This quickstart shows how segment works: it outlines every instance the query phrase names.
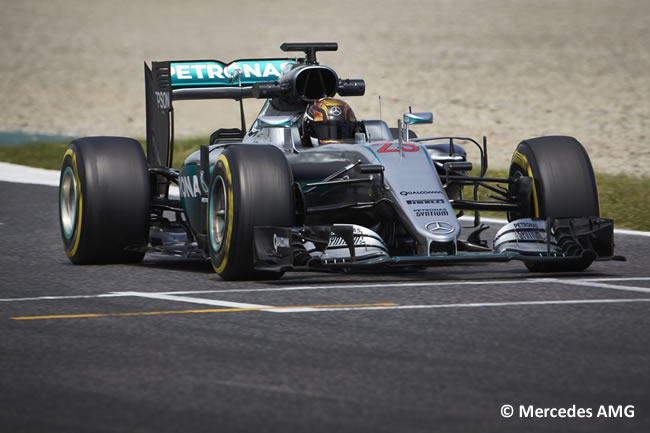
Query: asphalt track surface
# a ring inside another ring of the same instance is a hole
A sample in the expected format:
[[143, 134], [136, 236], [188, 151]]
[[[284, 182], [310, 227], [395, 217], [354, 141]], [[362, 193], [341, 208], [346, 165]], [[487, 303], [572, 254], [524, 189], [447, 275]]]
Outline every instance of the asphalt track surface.
[[[627, 263], [596, 263], [586, 272], [574, 274], [532, 274], [519, 263], [443, 267], [412, 273], [351, 275], [343, 274], [288, 274], [278, 282], [222, 282], [205, 263], [150, 256], [141, 265], [73, 267], [62, 250], [57, 217], [57, 188], [0, 182], [0, 432], [378, 432], [599, 431], [650, 432], [650, 237], [616, 235], [617, 252], [628, 257]], [[592, 409], [591, 418], [520, 418], [520, 407]], [[634, 417], [597, 418], [599, 405], [634, 406]], [[502, 404], [514, 405], [515, 415], [508, 419], [500, 416]]]

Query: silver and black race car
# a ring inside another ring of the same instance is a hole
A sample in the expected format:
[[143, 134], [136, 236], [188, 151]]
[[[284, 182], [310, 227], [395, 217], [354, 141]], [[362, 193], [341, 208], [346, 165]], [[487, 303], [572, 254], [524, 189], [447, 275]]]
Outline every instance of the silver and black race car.
[[[153, 62], [151, 68], [145, 63], [147, 130], [146, 157], [138, 140], [119, 137], [90, 137], [73, 140], [65, 154], [60, 179], [60, 226], [66, 253], [74, 264], [140, 262], [146, 251], [207, 259], [224, 280], [276, 278], [290, 270], [380, 270], [398, 267], [417, 268], [441, 264], [521, 260], [532, 271], [575, 271], [587, 269], [594, 260], [624, 259], [613, 254], [613, 221], [600, 217], [597, 190], [592, 166], [584, 148], [574, 137], [550, 136], [523, 140], [514, 152], [508, 178], [487, 178], [487, 141], [463, 137], [416, 137], [412, 126], [433, 121], [432, 113], [406, 112], [393, 129], [382, 120], [357, 120], [347, 103], [333, 97], [363, 96], [366, 88], [363, 79], [340, 79], [332, 68], [317, 63], [317, 51], [336, 51], [337, 43], [285, 43], [280, 48], [286, 52], [304, 52], [304, 58], [243, 59], [226, 64], [215, 60]], [[232, 99], [240, 102], [241, 127], [216, 129], [207, 143], [186, 159], [180, 170], [172, 168], [174, 132], [173, 101], [198, 99]], [[505, 211], [509, 222], [497, 232], [491, 247], [480, 235], [487, 227], [480, 222], [480, 211]], [[256, 120], [247, 129], [242, 105], [245, 98], [265, 100]], [[473, 167], [462, 145], [476, 146], [481, 153], [477, 175], [470, 175]], [[472, 232], [463, 238], [458, 218], [471, 210], [474, 214]], [[489, 199], [479, 199], [479, 190], [487, 190]], [[178, 195], [169, 193], [171, 184], [178, 185]]]

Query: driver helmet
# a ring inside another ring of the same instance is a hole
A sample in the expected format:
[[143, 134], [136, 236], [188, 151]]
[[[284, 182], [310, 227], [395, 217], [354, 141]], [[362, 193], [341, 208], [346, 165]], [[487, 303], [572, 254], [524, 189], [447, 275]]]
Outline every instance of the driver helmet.
[[303, 135], [305, 145], [317, 146], [330, 143], [353, 142], [357, 131], [357, 120], [350, 106], [345, 102], [341, 100], [333, 98], [322, 98], [307, 107], [303, 121]]

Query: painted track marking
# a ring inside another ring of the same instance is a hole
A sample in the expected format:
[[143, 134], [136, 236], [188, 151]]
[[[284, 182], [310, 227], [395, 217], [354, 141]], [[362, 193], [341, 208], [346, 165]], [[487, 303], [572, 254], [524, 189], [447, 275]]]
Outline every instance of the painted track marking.
[[638, 298], [636, 299], [597, 299], [575, 300], [541, 301], [525, 301], [482, 303], [465, 303], [421, 305], [401, 305], [394, 303], [330, 305], [285, 306], [257, 308], [234, 308], [187, 310], [154, 311], [148, 312], [98, 313], [62, 315], [28, 316], [19, 316], [10, 318], [18, 321], [87, 318], [97, 318], [165, 315], [178, 314], [216, 313], [235, 312], [249, 312], [254, 311], [267, 312], [304, 313], [323, 312], [397, 310], [471, 308], [554, 305], [582, 305], [636, 303], [650, 303], [650, 298]]
[[178, 296], [167, 294], [140, 292], [123, 292], [122, 296], [131, 296], [151, 299], [166, 300], [170, 301], [191, 303], [233, 308], [258, 309], [269, 308], [272, 306], [265, 305], [224, 301], [211, 299], [207, 299], [183, 296]]
[[[238, 293], [251, 292], [297, 291], [304, 290], [320, 290], [358, 288], [402, 288], [430, 286], [430, 287], [449, 286], [465, 286], [469, 285], [476, 286], [493, 284], [506, 285], [528, 283], [534, 284], [545, 283], [551, 283], [560, 284], [571, 281], [583, 281], [587, 282], [610, 281], [650, 281], [650, 277], [626, 277], [624, 278], [605, 278], [583, 279], [576, 280], [570, 279], [544, 278], [534, 278], [518, 280], [505, 280], [453, 281], [439, 281], [404, 283], [386, 283], [333, 285], [315, 286], [303, 286], [268, 288], [240, 289], [225, 289], [186, 291], [160, 292], [166, 294]], [[623, 286], [613, 286], [616, 287], [625, 287]]]
[[[407, 305], [387, 306], [367, 307], [362, 310], [388, 310], [411, 309], [434, 309], [457, 308], [473, 308], [496, 307], [526, 306], [549, 305], [569, 305], [592, 304], [605, 304], [628, 303], [650, 302], [650, 298], [646, 298], [624, 299], [596, 299], [574, 300], [540, 301], [522, 301], [504, 302], [482, 303], [470, 303], [419, 305]], [[332, 312], [337, 311], [352, 311], [356, 308], [336, 307], [317, 309], [313, 311], [328, 311]]]
[[101, 298], [106, 297], [135, 297], [168, 301], [208, 305], [224, 308], [138, 312], [127, 312], [75, 314], [11, 317], [16, 320], [83, 318], [140, 316], [206, 313], [256, 311], [283, 313], [299, 313], [325, 311], [424, 309], [464, 308], [522, 306], [550, 305], [600, 304], [650, 302], [650, 298], [622, 299], [595, 299], [528, 301], [513, 301], [478, 303], [435, 304], [429, 305], [400, 305], [396, 303], [379, 304], [327, 305], [288, 306], [275, 306], [184, 296], [191, 293], [219, 293], [312, 290], [359, 288], [404, 288], [408, 287], [475, 286], [498, 284], [504, 285], [509, 284], [564, 284], [575, 286], [650, 293], [650, 288], [610, 284], [612, 282], [635, 281], [650, 281], [650, 277], [627, 277], [623, 278], [591, 278], [577, 279], [533, 278], [521, 280], [442, 281], [434, 282], [356, 284], [317, 286], [306, 286], [271, 288], [191, 291], [165, 292], [149, 292], [127, 291], [93, 295], [49, 296], [29, 298], [0, 299], [3, 302]]
[[[614, 231], [615, 234], [630, 235], [641, 236], [646, 237], [650, 237], [650, 231], [641, 231], [626, 229], [615, 228]], [[508, 221], [504, 219], [485, 217], [481, 217], [481, 222], [493, 224], [498, 224], [505, 225]], [[462, 222], [466, 222], [473, 221], [473, 217], [465, 216], [458, 219]]]
[[586, 287], [603, 288], [616, 290], [637, 292], [646, 293], [650, 293], [650, 288], [633, 286], [620, 285], [616, 285], [597, 282], [587, 281], [563, 280], [558, 280], [565, 284]]
[[25, 320], [41, 320], [64, 319], [87, 318], [125, 317], [182, 314], [217, 313], [230, 312], [248, 312], [252, 311], [273, 312], [312, 312], [322, 308], [362, 309], [370, 307], [385, 307], [396, 306], [399, 304], [391, 303], [376, 303], [374, 304], [349, 304], [327, 305], [289, 306], [278, 306], [276, 307], [266, 306], [262, 308], [232, 308], [210, 309], [186, 310], [177, 310], [138, 312], [95, 313], [56, 315], [30, 316], [21, 316], [11, 317], [12, 320], [24, 321]]
[[[16, 298], [8, 298], [0, 299], [0, 302], [12, 302], [79, 299], [87, 299], [107, 297], [120, 297], [131, 296], [150, 297], [164, 295], [176, 295], [222, 293], [270, 292], [283, 291], [317, 290], [367, 288], [371, 289], [420, 287], [425, 286], [435, 287], [448, 286], [476, 286], [492, 284], [504, 285], [509, 284], [535, 284], [546, 283], [557, 284], [590, 285], [580, 283], [592, 283], [626, 281], [650, 281], [650, 277], [626, 277], [618, 278], [607, 278], [562, 279], [552, 278], [534, 278], [517, 280], [439, 281], [408, 283], [394, 283], [350, 284], [314, 286], [303, 286], [268, 288], [240, 289], [226, 289], [158, 292], [135, 292], [131, 291], [107, 293], [92, 295], [71, 295]], [[638, 291], [636, 287], [613, 285], [608, 285], [610, 289], [624, 290], [628, 288], [632, 291]], [[593, 287], [599, 286], [589, 284]], [[190, 298], [204, 300], [200, 298]], [[649, 290], [641, 287], [640, 289]]]
[[[253, 309], [275, 312], [293, 312], [289, 310], [280, 311], [276, 310], [274, 306], [235, 302], [200, 298], [153, 293], [139, 292], [126, 292], [124, 296], [132, 296], [152, 299], [156, 299], [199, 304], [210, 305], [234, 308]], [[305, 309], [305, 307], [298, 307], [301, 311]]]
[[118, 292], [118, 293], [99, 294], [93, 295], [73, 295], [51, 296], [32, 297], [20, 298], [10, 298], [0, 299], [0, 302], [22, 302], [31, 301], [54, 300], [60, 300], [83, 299], [87, 299], [109, 297], [122, 297], [127, 295]]

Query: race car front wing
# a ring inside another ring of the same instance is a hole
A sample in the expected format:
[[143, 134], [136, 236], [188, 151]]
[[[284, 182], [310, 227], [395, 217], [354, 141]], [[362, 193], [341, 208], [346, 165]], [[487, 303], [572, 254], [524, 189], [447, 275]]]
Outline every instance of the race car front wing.
[[350, 225], [317, 226], [298, 228], [276, 227], [256, 227], [254, 231], [255, 269], [279, 271], [300, 270], [342, 270], [387, 269], [401, 267], [422, 267], [483, 262], [505, 262], [517, 260], [532, 264], [560, 264], [568, 266], [586, 261], [626, 261], [624, 256], [614, 255], [613, 220], [596, 217], [576, 217], [578, 218], [523, 219], [510, 222], [500, 229], [495, 236], [493, 251], [477, 253], [441, 254], [425, 256], [391, 256], [380, 238], [373, 232], [363, 227]]

